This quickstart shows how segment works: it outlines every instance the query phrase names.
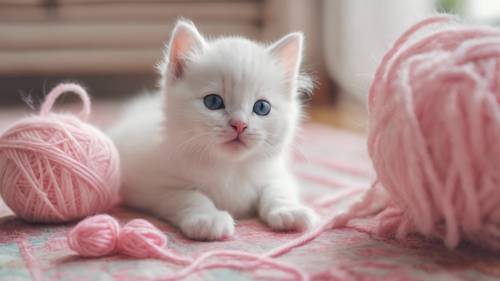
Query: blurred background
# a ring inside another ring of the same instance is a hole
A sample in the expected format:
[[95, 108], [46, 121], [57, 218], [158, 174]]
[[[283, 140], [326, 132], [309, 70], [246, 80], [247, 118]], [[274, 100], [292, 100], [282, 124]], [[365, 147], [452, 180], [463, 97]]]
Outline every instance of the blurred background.
[[313, 75], [318, 83], [309, 107], [311, 120], [362, 132], [366, 130], [365, 96], [376, 65], [384, 52], [401, 32], [417, 20], [437, 11], [457, 14], [469, 21], [492, 24], [500, 24], [500, 0], [327, 0], [177, 0], [0, 0], [0, 118], [4, 121], [26, 107], [26, 98], [35, 106], [52, 87], [62, 81], [75, 81], [86, 85], [96, 104], [105, 104], [100, 108], [109, 108], [142, 91], [155, 89], [157, 77], [154, 66], [162, 56], [163, 46], [167, 41], [173, 24], [180, 16], [193, 20], [202, 33], [209, 36], [238, 35], [265, 42], [270, 42], [291, 31], [302, 30], [306, 35], [306, 55], [304, 69]]

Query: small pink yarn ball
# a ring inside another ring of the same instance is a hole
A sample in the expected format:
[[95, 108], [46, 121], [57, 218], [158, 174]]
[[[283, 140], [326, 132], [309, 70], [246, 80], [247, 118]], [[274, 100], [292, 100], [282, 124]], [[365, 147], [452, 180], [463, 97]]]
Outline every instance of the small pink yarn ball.
[[99, 257], [109, 255], [115, 252], [117, 246], [118, 236], [120, 229], [120, 227], [117, 221], [108, 215], [97, 215], [79, 222], [68, 234], [68, 244], [70, 248], [85, 257]]
[[161, 253], [167, 245], [167, 236], [157, 228], [147, 221], [142, 219], [134, 219], [125, 225], [119, 233], [119, 248], [121, 253], [138, 258], [152, 258], [157, 257], [158, 253]]
[[[28, 221], [50, 223], [71, 221], [104, 211], [109, 208], [116, 199], [119, 182], [119, 159], [117, 151], [111, 140], [94, 126], [84, 122], [90, 116], [90, 100], [85, 90], [77, 84], [61, 84], [51, 91], [41, 107], [40, 115], [28, 117], [15, 123], [0, 136], [0, 193], [6, 203], [16, 215]], [[83, 110], [79, 117], [69, 114], [55, 114], [50, 111], [56, 99], [65, 92], [74, 92], [83, 100]]]
[[448, 247], [454, 248], [463, 240], [478, 244], [493, 250], [500, 250], [500, 41], [500, 30], [490, 27], [461, 24], [446, 16], [437, 16], [418, 23], [401, 36], [384, 57], [377, 71], [369, 93], [369, 109], [370, 129], [368, 141], [368, 148], [377, 176], [377, 185], [386, 190], [390, 204], [380, 216], [380, 230], [382, 234], [392, 233], [400, 239], [412, 232], [443, 240]]

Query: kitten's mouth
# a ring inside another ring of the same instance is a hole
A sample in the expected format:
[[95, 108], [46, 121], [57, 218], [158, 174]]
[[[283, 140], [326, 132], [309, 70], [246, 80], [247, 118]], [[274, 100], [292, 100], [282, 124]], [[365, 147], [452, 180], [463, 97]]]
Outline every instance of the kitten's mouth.
[[247, 146], [246, 142], [242, 140], [240, 136], [236, 136], [236, 137], [230, 140], [225, 143], [226, 144], [232, 147], [238, 148], [242, 147], [246, 147]]

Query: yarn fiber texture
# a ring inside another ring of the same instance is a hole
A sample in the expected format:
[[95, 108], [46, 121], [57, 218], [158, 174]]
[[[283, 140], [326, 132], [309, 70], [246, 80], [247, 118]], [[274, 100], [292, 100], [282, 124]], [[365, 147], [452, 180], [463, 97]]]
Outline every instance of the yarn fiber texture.
[[[375, 75], [369, 94], [369, 113], [370, 129], [368, 139], [368, 148], [377, 176], [375, 187], [383, 190], [386, 196], [377, 196], [387, 201], [386, 207], [379, 215], [380, 220], [379, 233], [383, 235], [394, 235], [401, 240], [411, 233], [419, 233], [428, 237], [441, 239], [451, 249], [465, 240], [495, 251], [500, 249], [500, 163], [500, 30], [491, 27], [463, 24], [447, 16], [437, 16], [425, 20], [415, 25], [399, 38], [383, 58]], [[366, 202], [374, 202], [373, 198], [366, 198]], [[381, 193], [371, 192], [368, 197]]]
[[[79, 84], [59, 84], [47, 96], [38, 115], [27, 117], [15, 123], [0, 136], [0, 193], [6, 203], [16, 215], [28, 221], [50, 223], [65, 222], [78, 219], [104, 211], [110, 207], [116, 198], [119, 181], [119, 158], [117, 150], [111, 140], [95, 127], [85, 122], [90, 114], [90, 100], [85, 90]], [[56, 99], [65, 92], [73, 92], [81, 98], [84, 105], [79, 117], [71, 114], [52, 114], [51, 109]]]
[[286, 274], [290, 280], [308, 280], [308, 275], [296, 267], [274, 259], [272, 259], [289, 251], [300, 244], [302, 240], [296, 240], [270, 252], [260, 255], [252, 254], [241, 251], [229, 250], [217, 250], [205, 252], [195, 258], [178, 254], [168, 248], [168, 240], [166, 235], [146, 220], [140, 219], [133, 219], [122, 227], [114, 218], [108, 215], [97, 215], [85, 219], [76, 225], [68, 234], [67, 239], [69, 247], [81, 256], [86, 257], [100, 257], [115, 254], [119, 254], [142, 259], [147, 258], [160, 259], [183, 267], [182, 269], [168, 276], [162, 277], [161, 280], [180, 280], [195, 273], [205, 270], [221, 268], [245, 271], [252, 271], [265, 269]]

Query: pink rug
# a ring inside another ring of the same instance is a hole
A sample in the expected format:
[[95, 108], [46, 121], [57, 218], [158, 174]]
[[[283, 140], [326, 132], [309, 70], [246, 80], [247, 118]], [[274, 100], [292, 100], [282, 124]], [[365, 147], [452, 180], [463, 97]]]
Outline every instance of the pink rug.
[[[403, 243], [370, 235], [374, 221], [363, 221], [352, 227], [325, 232], [317, 239], [283, 256], [279, 260], [296, 265], [310, 274], [313, 280], [465, 280], [500, 280], [500, 258], [465, 245], [456, 251], [449, 251], [438, 243], [424, 240], [420, 237], [413, 237]], [[0, 200], [0, 280], [157, 280], [181, 268], [160, 260], [139, 260], [118, 256], [96, 259], [85, 259], [77, 257], [65, 244], [66, 233], [75, 224], [53, 225], [43, 225], [29, 224], [17, 219]], [[324, 216], [343, 210], [369, 186], [371, 170], [370, 163], [365, 150], [365, 141], [362, 137], [319, 125], [307, 124], [296, 144], [296, 154], [293, 168], [302, 184], [304, 200]], [[118, 207], [109, 212], [123, 223], [133, 218], [147, 218], [169, 236], [169, 247], [182, 254], [194, 256], [209, 249], [234, 249], [257, 253], [261, 253], [280, 245], [300, 235], [296, 233], [275, 233], [255, 219], [239, 221], [234, 238], [221, 242], [196, 242], [185, 239], [177, 230], [165, 223], [148, 215]], [[278, 280], [283, 276], [261, 270], [254, 273], [246, 273], [230, 270], [212, 270], [189, 277], [188, 280]], [[18, 110], [1, 110], [0, 115], [0, 132], [11, 122], [22, 115]], [[106, 126], [114, 116], [100, 113], [109, 106], [96, 106], [94, 116], [100, 117], [93, 121], [102, 126]]]

